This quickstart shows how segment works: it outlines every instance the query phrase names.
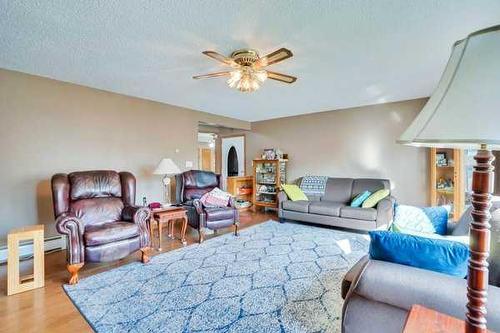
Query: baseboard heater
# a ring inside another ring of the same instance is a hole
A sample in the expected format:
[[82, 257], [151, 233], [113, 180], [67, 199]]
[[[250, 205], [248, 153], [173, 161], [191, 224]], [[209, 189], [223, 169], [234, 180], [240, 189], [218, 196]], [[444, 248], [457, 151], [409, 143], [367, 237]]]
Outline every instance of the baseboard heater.
[[[49, 237], [45, 238], [44, 243], [44, 251], [46, 252], [51, 251], [62, 250], [66, 249], [66, 240], [65, 236], [59, 235], [57, 236]], [[27, 241], [25, 242], [21, 242], [19, 250], [20, 254], [20, 260], [32, 257], [33, 255], [33, 241]], [[0, 244], [0, 264], [7, 263], [8, 253], [7, 244]]]

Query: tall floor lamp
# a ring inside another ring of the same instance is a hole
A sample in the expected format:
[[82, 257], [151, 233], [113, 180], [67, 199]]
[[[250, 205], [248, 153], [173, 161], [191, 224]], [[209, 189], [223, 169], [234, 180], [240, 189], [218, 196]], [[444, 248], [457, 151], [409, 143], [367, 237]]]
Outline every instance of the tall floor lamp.
[[436, 89], [423, 109], [397, 142], [416, 146], [450, 148], [478, 149], [475, 159], [472, 184], [472, 216], [473, 220], [470, 226], [470, 254], [467, 283], [466, 332], [486, 332], [486, 313], [488, 278], [488, 261], [490, 242], [490, 214], [492, 185], [494, 176], [492, 163], [494, 159], [491, 150], [500, 149], [500, 25], [472, 33], [466, 38], [455, 43], [448, 63]]
[[164, 206], [170, 206], [170, 176], [181, 172], [177, 165], [169, 158], [163, 158], [159, 163], [155, 170], [154, 170], [153, 174], [160, 175], [164, 175], [163, 181], [164, 189]]

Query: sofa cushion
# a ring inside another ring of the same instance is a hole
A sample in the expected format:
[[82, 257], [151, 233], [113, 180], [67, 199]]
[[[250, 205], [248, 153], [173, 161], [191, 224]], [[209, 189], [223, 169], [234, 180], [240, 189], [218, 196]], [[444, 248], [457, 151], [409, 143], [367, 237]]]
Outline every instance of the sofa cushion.
[[222, 220], [233, 219], [234, 217], [234, 209], [231, 207], [208, 207], [204, 209], [204, 210], [206, 214], [207, 221], [217, 221]]
[[309, 213], [322, 215], [335, 216], [340, 216], [340, 212], [341, 208], [345, 206], [345, 204], [337, 202], [329, 201], [319, 201], [317, 202], [311, 202], [309, 206]]
[[310, 202], [305, 200], [301, 201], [294, 201], [288, 200], [283, 202], [283, 209], [286, 210], [308, 213], [309, 212], [309, 208]]
[[84, 235], [85, 244], [88, 246], [95, 246], [114, 242], [134, 237], [139, 236], [139, 228], [137, 224], [123, 221], [108, 223], [103, 224], [86, 226], [85, 228]]
[[363, 208], [355, 207], [345, 206], [341, 208], [340, 216], [345, 218], [349, 218], [362, 220], [366, 220], [375, 221], [377, 217], [377, 210], [373, 208]]
[[353, 179], [349, 178], [329, 178], [326, 185], [325, 194], [323, 195], [322, 200], [329, 201], [346, 203], [351, 201], [351, 195]]

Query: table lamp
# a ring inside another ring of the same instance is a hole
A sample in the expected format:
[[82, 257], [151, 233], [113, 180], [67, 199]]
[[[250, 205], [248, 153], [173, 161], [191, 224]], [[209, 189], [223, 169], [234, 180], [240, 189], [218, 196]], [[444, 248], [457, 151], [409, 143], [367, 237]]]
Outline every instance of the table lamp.
[[169, 176], [177, 174], [181, 172], [177, 165], [169, 158], [163, 158], [159, 163], [153, 173], [153, 174], [158, 175], [164, 175], [163, 181], [164, 189], [164, 200], [165, 206], [170, 206], [170, 178]]
[[491, 150], [500, 149], [500, 25], [472, 33], [466, 38], [456, 42], [453, 46], [450, 58], [438, 86], [422, 110], [397, 142], [414, 146], [429, 147], [478, 149], [475, 159], [472, 184], [472, 222], [470, 226], [470, 257], [468, 266], [466, 318], [465, 322], [466, 332], [479, 332], [483, 333], [487, 331], [486, 313], [488, 278], [488, 262], [490, 239], [490, 214], [492, 185], [494, 176], [492, 163], [494, 159]]

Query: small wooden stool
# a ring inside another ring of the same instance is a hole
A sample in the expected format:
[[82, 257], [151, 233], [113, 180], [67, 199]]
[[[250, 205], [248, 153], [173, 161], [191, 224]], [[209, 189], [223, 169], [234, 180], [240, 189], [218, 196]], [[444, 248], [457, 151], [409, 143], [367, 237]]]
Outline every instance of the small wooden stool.
[[[44, 285], [44, 225], [35, 225], [11, 230], [8, 235], [8, 263], [7, 294], [11, 295], [30, 290], [43, 287]], [[19, 242], [24, 240], [33, 240], [33, 254], [34, 258], [33, 269], [33, 274], [24, 277], [20, 277], [19, 272]]]

